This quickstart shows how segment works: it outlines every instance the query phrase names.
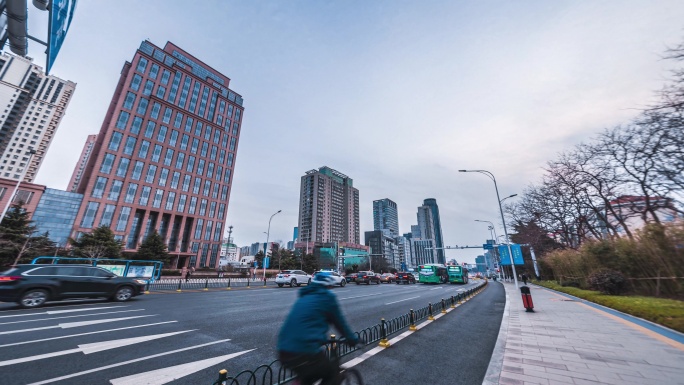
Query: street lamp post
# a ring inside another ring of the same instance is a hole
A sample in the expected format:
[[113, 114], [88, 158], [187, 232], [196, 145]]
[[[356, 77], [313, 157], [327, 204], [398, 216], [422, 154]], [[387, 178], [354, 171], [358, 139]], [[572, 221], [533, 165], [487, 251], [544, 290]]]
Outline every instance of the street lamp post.
[[279, 214], [282, 210], [278, 210], [277, 212], [272, 215], [271, 216], [269, 220], [267, 235], [264, 253], [264, 260], [262, 261], [263, 267], [263, 276], [264, 282], [266, 279], [266, 267], [265, 260], [267, 257], [268, 244], [270, 232], [270, 229], [271, 221], [275, 215]]
[[[505, 235], [507, 240], [508, 238], [507, 229], [503, 212], [502, 206], [501, 204], [503, 200], [501, 199], [498, 191], [498, 187], [494, 176], [491, 172], [484, 170], [459, 170], [459, 172], [475, 172], [483, 174], [489, 177], [494, 183], [501, 217]], [[516, 271], [511, 248], [509, 241], [508, 244], [509, 255], [511, 259], [511, 263], [514, 282], [516, 289], [518, 289], [518, 284]], [[504, 200], [516, 195], [517, 194], [504, 198]]]
[[18, 179], [14, 189], [12, 193], [9, 197], [8, 201], [4, 208], [2, 213], [0, 216], [0, 224], [5, 216], [20, 186], [20, 185], [24, 178], [30, 164], [32, 156], [37, 153], [32, 147], [28, 151], [29, 156], [23, 171], [19, 179]]

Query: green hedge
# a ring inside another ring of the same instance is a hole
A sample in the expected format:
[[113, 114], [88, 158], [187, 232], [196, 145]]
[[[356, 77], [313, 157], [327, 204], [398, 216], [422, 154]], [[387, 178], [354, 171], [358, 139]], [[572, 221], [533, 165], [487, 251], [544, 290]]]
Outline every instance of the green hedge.
[[578, 297], [610, 308], [662, 325], [680, 332], [684, 332], [684, 301], [640, 296], [615, 296], [602, 294], [596, 291], [586, 290], [573, 287], [564, 287], [553, 281], [534, 282], [542, 286]]

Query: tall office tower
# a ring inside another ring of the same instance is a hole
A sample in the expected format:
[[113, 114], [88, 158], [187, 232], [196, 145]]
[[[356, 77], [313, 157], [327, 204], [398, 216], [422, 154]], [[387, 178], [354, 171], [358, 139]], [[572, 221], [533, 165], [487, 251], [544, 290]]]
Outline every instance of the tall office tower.
[[79, 184], [82, 177], [96, 141], [98, 135], [89, 135], [87, 138], [76, 166], [72, 174], [68, 187], [68, 191], [75, 192]]
[[[33, 64], [30, 59], [12, 55], [3, 52], [0, 56], [0, 124], [0, 177], [17, 181], [23, 177], [23, 181], [32, 183], [44, 158], [76, 87], [75, 83], [44, 74], [42, 67]], [[32, 149], [35, 153], [31, 156]]]
[[216, 267], [218, 262], [241, 123], [243, 98], [228, 88], [230, 79], [170, 42], [162, 49], [144, 40], [130, 62], [126, 62], [85, 170], [76, 190], [85, 196], [74, 225], [73, 237], [99, 226], [110, 226], [118, 239], [123, 241], [125, 251], [132, 252], [155, 230], [166, 240], [169, 253], [178, 259], [178, 267], [187, 265], [201, 267]]
[[389, 230], [392, 237], [395, 237], [399, 235], [398, 220], [398, 213], [397, 204], [388, 198], [373, 201], [373, 216], [374, 230], [381, 230], [385, 229]]
[[444, 246], [442, 231], [438, 206], [435, 198], [429, 198], [424, 200], [424, 206], [428, 206], [432, 213], [432, 217], [434, 232], [434, 238], [436, 242], [437, 252], [437, 262], [442, 264], [446, 263], [445, 252], [443, 248]]
[[423, 206], [418, 207], [417, 216], [417, 226], [418, 234], [417, 238], [414, 233], [414, 238], [427, 239], [435, 239], [435, 233], [433, 217], [431, 208], [428, 206], [423, 205]]
[[359, 219], [359, 191], [353, 187], [353, 180], [347, 176], [331, 168], [325, 166], [315, 170], [308, 171], [301, 179], [299, 217], [298, 223], [300, 242], [346, 242], [359, 244], [360, 240]]

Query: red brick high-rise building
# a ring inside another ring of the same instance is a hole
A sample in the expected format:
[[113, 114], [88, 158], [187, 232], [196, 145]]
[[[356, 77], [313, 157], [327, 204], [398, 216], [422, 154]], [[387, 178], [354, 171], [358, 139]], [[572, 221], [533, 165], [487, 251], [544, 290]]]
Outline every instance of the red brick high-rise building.
[[134, 252], [143, 240], [155, 230], [165, 238], [170, 254], [179, 257], [178, 267], [186, 265], [201, 267], [217, 267], [222, 242], [243, 111], [243, 98], [228, 88], [230, 79], [168, 41], [163, 49], [144, 40], [130, 63], [126, 62], [91, 154], [75, 191], [85, 195], [71, 234], [75, 236], [102, 225], [109, 226], [123, 243], [126, 251]]

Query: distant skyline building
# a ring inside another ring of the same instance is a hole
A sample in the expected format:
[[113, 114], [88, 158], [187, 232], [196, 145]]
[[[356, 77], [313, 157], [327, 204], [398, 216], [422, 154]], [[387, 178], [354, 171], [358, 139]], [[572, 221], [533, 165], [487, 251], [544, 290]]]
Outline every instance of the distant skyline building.
[[[33, 182], [73, 95], [76, 83], [45, 74], [42, 67], [33, 64], [32, 60], [7, 53], [0, 53], [0, 177], [17, 181], [21, 179], [26, 182]], [[31, 149], [35, 151], [34, 155], [30, 156]]]
[[316, 170], [307, 171], [305, 175], [301, 177], [298, 226], [300, 243], [321, 242], [347, 242], [355, 244], [360, 244], [359, 213], [359, 191], [353, 187], [353, 180], [347, 176], [327, 166], [323, 166]]
[[163, 49], [144, 40], [130, 62], [125, 62], [106, 115], [84, 171], [76, 189], [84, 198], [73, 228], [73, 238], [100, 226], [108, 226], [123, 243], [125, 252], [135, 252], [143, 241], [156, 230], [164, 239], [170, 254], [176, 258], [176, 267], [217, 267], [219, 259], [243, 114], [243, 98], [229, 88], [230, 79], [172, 43], [168, 41]]
[[399, 251], [395, 238], [391, 236], [390, 231], [386, 229], [382, 230], [368, 231], [364, 233], [365, 245], [370, 247], [371, 258], [383, 257], [389, 267], [399, 270], [401, 269], [401, 263]]
[[399, 235], [398, 218], [398, 211], [397, 204], [393, 201], [387, 198], [373, 201], [373, 218], [374, 230], [382, 230], [386, 229], [390, 231], [391, 236], [395, 237]]
[[97, 136], [96, 134], [88, 135], [85, 143], [76, 166], [73, 171], [72, 176], [69, 182], [67, 190], [71, 192], [75, 192], [85, 171], [85, 169], [96, 142]]
[[443, 237], [440, 218], [438, 205], [435, 198], [429, 198], [424, 200], [424, 206], [429, 207], [432, 213], [432, 217], [434, 233], [434, 238], [436, 242], [437, 254], [437, 263], [445, 264], [446, 262]]

